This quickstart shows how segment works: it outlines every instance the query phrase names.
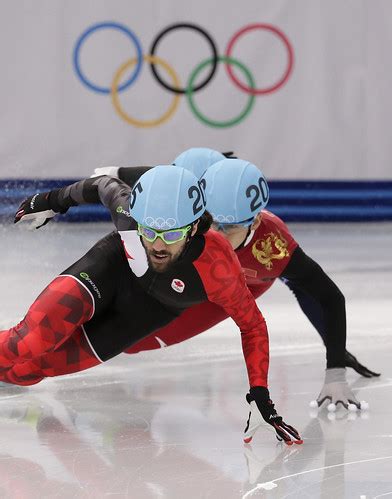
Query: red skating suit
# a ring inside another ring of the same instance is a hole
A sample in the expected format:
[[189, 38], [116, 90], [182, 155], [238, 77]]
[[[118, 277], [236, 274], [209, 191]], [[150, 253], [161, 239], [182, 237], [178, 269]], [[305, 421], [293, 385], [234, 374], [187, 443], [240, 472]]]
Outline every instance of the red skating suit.
[[[289, 261], [293, 252], [298, 245], [281, 219], [265, 209], [262, 213], [261, 224], [250, 237], [251, 238], [244, 247], [236, 252], [242, 267], [248, 286], [254, 297], [258, 297], [268, 290], [274, 282], [282, 273]], [[205, 302], [188, 309], [177, 319], [165, 327], [158, 330], [126, 350], [126, 353], [136, 353], [141, 351], [154, 349], [175, 344], [181, 342], [205, 331], [228, 317], [222, 308], [210, 302]], [[256, 366], [252, 365], [252, 359], [244, 348], [245, 359], [249, 374], [257, 371]], [[250, 386], [256, 386], [260, 381], [256, 376], [253, 380], [250, 375]]]

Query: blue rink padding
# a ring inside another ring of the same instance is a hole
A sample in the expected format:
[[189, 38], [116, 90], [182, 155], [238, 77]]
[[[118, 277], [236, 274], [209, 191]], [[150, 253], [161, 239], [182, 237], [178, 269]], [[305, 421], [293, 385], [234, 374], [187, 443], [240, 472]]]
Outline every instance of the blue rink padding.
[[[352, 221], [392, 221], [392, 181], [304, 181], [277, 181], [271, 180], [269, 184], [270, 190], [270, 200], [267, 208], [288, 222], [303, 222], [322, 221], [329, 222]], [[43, 192], [68, 185], [80, 179], [6, 179], [0, 181], [0, 220], [5, 221], [12, 220], [14, 213], [23, 199], [38, 192]], [[64, 222], [108, 221], [110, 217], [107, 210], [102, 205], [86, 205], [71, 208], [67, 214], [57, 217], [56, 220]]]

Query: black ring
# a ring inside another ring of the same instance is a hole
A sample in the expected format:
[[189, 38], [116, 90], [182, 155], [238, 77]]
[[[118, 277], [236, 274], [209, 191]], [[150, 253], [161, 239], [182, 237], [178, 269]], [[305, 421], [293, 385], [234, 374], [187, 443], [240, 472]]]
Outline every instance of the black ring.
[[[173, 30], [185, 28], [195, 30], [204, 36], [207, 40], [212, 50], [213, 55], [210, 73], [207, 76], [200, 84], [192, 89], [192, 92], [196, 92], [206, 86], [214, 76], [218, 65], [218, 54], [216, 45], [211, 36], [203, 29], [197, 25], [188, 23], [177, 23], [170, 25], [158, 34], [151, 46], [150, 55], [154, 56], [158, 45], [164, 35]], [[171, 86], [162, 80], [157, 71], [154, 63], [150, 63], [152, 72], [156, 79], [163, 87], [172, 92], [178, 94], [186, 94], [186, 88], [177, 88]]]

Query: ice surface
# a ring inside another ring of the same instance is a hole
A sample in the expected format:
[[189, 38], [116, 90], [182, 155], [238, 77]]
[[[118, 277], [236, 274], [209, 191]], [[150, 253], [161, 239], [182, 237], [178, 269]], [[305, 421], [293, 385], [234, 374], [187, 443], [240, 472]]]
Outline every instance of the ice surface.
[[[304, 250], [319, 262], [347, 296], [348, 347], [366, 365], [383, 373], [381, 379], [367, 380], [350, 371], [348, 377], [358, 398], [370, 404], [370, 411], [351, 413], [340, 410], [332, 414], [311, 410], [308, 403], [318, 395], [324, 376], [324, 352], [319, 339], [284, 285], [277, 283], [259, 302], [269, 327], [271, 347], [270, 390], [279, 412], [303, 434], [304, 446], [286, 447], [276, 441], [273, 433], [262, 431], [256, 434], [250, 446], [242, 443], [242, 434], [247, 416], [246, 392], [247, 382], [238, 333], [233, 322], [228, 320], [203, 335], [177, 346], [133, 356], [122, 355], [96, 368], [75, 375], [46, 380], [32, 388], [0, 387], [0, 498], [165, 498], [169, 499], [265, 497], [270, 498], [371, 498], [392, 495], [392, 401], [391, 332], [392, 265], [390, 261], [392, 246], [392, 224], [291, 224], [291, 229]], [[1, 244], [0, 252], [1, 298], [0, 323], [3, 327], [17, 321], [47, 282], [85, 252], [98, 238], [112, 229], [108, 224], [51, 224], [32, 233], [17, 226], [0, 226]]]

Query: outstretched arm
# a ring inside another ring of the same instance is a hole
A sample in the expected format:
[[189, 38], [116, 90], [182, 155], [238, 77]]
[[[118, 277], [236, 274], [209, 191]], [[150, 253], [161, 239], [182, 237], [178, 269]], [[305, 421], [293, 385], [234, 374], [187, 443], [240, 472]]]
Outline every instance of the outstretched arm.
[[100, 177], [84, 179], [71, 185], [44, 193], [39, 193], [24, 200], [16, 213], [14, 222], [29, 220], [33, 220], [34, 225], [38, 228], [46, 224], [56, 213], [65, 213], [70, 207], [85, 204], [92, 204], [101, 203], [109, 209], [113, 222], [118, 230], [127, 230], [131, 228], [132, 224], [132, 220], [129, 213], [129, 200], [131, 189], [129, 186], [117, 178], [105, 176]]
[[244, 356], [247, 368], [250, 388], [247, 400], [250, 405], [250, 412], [244, 438], [245, 442], [250, 442], [258, 428], [265, 425], [274, 431], [278, 439], [289, 445], [294, 443], [301, 444], [302, 440], [295, 428], [285, 423], [275, 409], [269, 395], [268, 384], [269, 348], [267, 327], [264, 318], [258, 308], [253, 296], [246, 285], [244, 276], [239, 262], [229, 243], [220, 234], [211, 232], [206, 239], [206, 248], [202, 255], [194, 264], [203, 282], [208, 299], [212, 302], [222, 307], [225, 311], [235, 322], [240, 329]]
[[294, 251], [292, 257], [280, 277], [284, 279], [289, 288], [293, 291], [302, 309], [321, 336], [325, 344], [327, 352], [327, 368], [340, 367], [345, 367], [346, 323], [345, 297], [336, 285], [316, 262], [304, 253], [298, 246]]
[[299, 302], [302, 309], [322, 337], [326, 347], [327, 367], [324, 385], [317, 399], [319, 407], [326, 401], [335, 405], [339, 402], [346, 407], [352, 404], [360, 408], [360, 404], [346, 383], [345, 366], [352, 367], [356, 370], [363, 367], [346, 349], [346, 318], [345, 299], [342, 293], [336, 285], [316, 262], [306, 255], [301, 248], [297, 247], [289, 263], [281, 276], [293, 291]]
[[[342, 338], [346, 335], [345, 301], [341, 292], [334, 282], [328, 277], [318, 265], [299, 248], [294, 252], [290, 262], [281, 276], [281, 280], [288, 286], [295, 296], [300, 307], [322, 338], [325, 345], [329, 344], [330, 356], [328, 367], [339, 367], [334, 364], [334, 348], [339, 347], [331, 337], [338, 336]], [[381, 375], [370, 370], [359, 362], [356, 357], [345, 349], [344, 354], [344, 365], [353, 369], [359, 374], [365, 377], [376, 377]], [[323, 294], [329, 295], [329, 299], [323, 300], [320, 296], [320, 289]]]

